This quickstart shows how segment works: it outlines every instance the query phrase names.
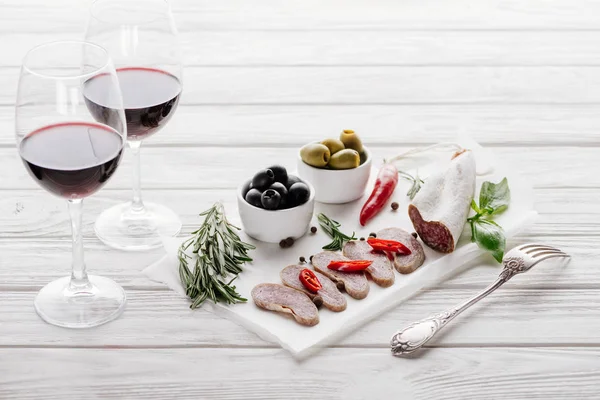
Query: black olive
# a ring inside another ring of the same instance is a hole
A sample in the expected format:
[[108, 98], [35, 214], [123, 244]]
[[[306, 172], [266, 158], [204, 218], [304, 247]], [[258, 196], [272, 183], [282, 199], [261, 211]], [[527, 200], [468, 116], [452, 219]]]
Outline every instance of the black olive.
[[256, 207], [262, 208], [262, 200], [261, 202], [262, 193], [258, 190], [254, 188], [253, 188], [248, 191], [248, 192], [245, 197], [246, 202]]
[[287, 182], [288, 178], [288, 174], [286, 168], [280, 165], [274, 165], [268, 168], [268, 169], [272, 170], [274, 174], [275, 183], [276, 181], [285, 185]]
[[277, 191], [272, 189], [269, 189], [262, 193], [261, 199], [262, 205], [265, 209], [270, 210], [276, 210], [279, 206], [281, 199], [280, 195]]
[[292, 185], [299, 182], [303, 182], [296, 176], [292, 175], [288, 175], [287, 181], [285, 184], [286, 188], [289, 190]]
[[265, 190], [269, 188], [274, 181], [274, 172], [269, 169], [265, 169], [260, 171], [255, 174], [252, 180], [252, 187], [261, 190]]
[[288, 196], [288, 192], [287, 188], [283, 184], [279, 182], [275, 182], [268, 188], [271, 189], [272, 189], [278, 192], [280, 195], [282, 199]]
[[248, 180], [244, 185], [242, 189], [242, 196], [245, 198], [247, 194], [252, 187], [252, 180]]
[[289, 196], [291, 199], [294, 206], [301, 205], [307, 202], [310, 196], [310, 191], [307, 185], [301, 182], [299, 182], [292, 185], [289, 189]]

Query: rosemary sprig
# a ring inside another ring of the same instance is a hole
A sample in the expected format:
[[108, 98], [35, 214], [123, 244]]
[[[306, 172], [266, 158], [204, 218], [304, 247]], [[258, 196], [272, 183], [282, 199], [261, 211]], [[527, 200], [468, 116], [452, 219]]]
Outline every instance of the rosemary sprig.
[[411, 199], [409, 200], [413, 200], [416, 195], [421, 188], [421, 185], [425, 182], [418, 176], [418, 172], [413, 178], [413, 176], [403, 171], [398, 170], [399, 174], [402, 178], [403, 178], [411, 182], [412, 184], [410, 188], [407, 193], [407, 196]]
[[317, 215], [318, 221], [323, 230], [333, 239], [332, 242], [321, 248], [327, 250], [335, 251], [342, 250], [344, 243], [351, 240], [356, 240], [355, 233], [354, 231], [351, 237], [343, 233], [338, 229], [342, 225], [336, 221], [331, 219], [322, 213]]
[[[235, 231], [240, 229], [227, 222], [222, 203], [216, 203], [210, 208], [199, 215], [206, 218], [198, 230], [192, 232], [192, 237], [183, 242], [178, 251], [180, 280], [185, 288], [186, 294], [192, 301], [190, 308], [194, 309], [200, 307], [206, 299], [210, 299], [215, 303], [222, 302], [233, 304], [247, 301], [236, 290], [232, 283], [242, 270], [242, 264], [253, 260], [248, 256], [248, 250], [256, 249], [253, 245], [243, 242]], [[192, 245], [194, 256], [190, 256], [186, 252]], [[195, 264], [194, 271], [190, 270], [189, 263], [193, 260]], [[227, 280], [230, 275], [234, 275], [231, 279]]]

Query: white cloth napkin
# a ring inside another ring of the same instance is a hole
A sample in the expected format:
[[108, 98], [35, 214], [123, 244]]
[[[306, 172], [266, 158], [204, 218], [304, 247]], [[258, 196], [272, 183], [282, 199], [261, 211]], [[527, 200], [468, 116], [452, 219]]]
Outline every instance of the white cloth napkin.
[[[228, 318], [252, 331], [265, 340], [278, 343], [297, 357], [305, 357], [318, 348], [344, 338], [349, 333], [410, 297], [421, 289], [447, 279], [463, 269], [465, 265], [484, 253], [470, 240], [468, 228], [464, 233], [455, 252], [444, 256], [425, 247], [426, 260], [423, 266], [408, 276], [396, 273], [396, 283], [391, 287], [383, 289], [370, 282], [370, 293], [366, 299], [356, 300], [346, 296], [348, 303], [346, 311], [335, 313], [322, 308], [320, 312], [320, 323], [313, 327], [305, 327], [298, 324], [290, 317], [258, 308], [251, 299], [250, 292], [255, 285], [266, 282], [280, 283], [279, 273], [285, 266], [297, 263], [300, 256], [308, 258], [319, 251], [330, 240], [320, 228], [316, 235], [308, 234], [297, 241], [292, 248], [280, 249], [278, 245], [258, 242], [241, 233], [242, 239], [258, 246], [250, 254], [254, 261], [246, 266], [235, 282], [239, 293], [249, 299], [247, 303], [229, 306], [207, 302], [203, 307], [213, 312]], [[509, 209], [495, 220], [505, 229], [507, 237], [512, 237], [532, 220], [536, 214], [533, 208], [533, 190], [518, 174], [505, 166], [494, 164], [492, 155], [472, 141], [460, 140], [462, 145], [476, 152], [478, 173], [487, 173], [477, 178], [477, 188], [485, 179], [496, 183], [504, 177], [508, 178], [512, 199]], [[361, 199], [353, 203], [342, 205], [315, 204], [315, 215], [322, 212], [341, 223], [344, 232], [356, 231], [357, 237], [368, 236], [369, 232], [393, 226], [411, 230], [412, 224], [405, 212], [383, 211], [364, 228], [358, 224], [358, 213], [365, 199]], [[164, 283], [173, 290], [185, 297], [185, 292], [179, 280], [177, 250], [183, 240], [179, 238], [164, 239], [165, 256], [145, 269], [143, 273], [151, 279]], [[407, 203], [405, 195], [409, 185], [401, 180], [394, 194], [394, 201], [398, 201], [402, 210]], [[418, 167], [420, 174], [427, 170], [426, 164], [432, 164], [424, 158], [412, 168]], [[236, 210], [228, 209], [227, 213], [229, 221], [240, 222]], [[315, 218], [312, 225], [318, 226]]]

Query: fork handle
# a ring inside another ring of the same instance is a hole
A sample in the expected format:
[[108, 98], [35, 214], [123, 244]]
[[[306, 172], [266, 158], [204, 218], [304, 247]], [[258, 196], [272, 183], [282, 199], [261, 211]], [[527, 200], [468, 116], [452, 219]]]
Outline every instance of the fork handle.
[[507, 274], [503, 272], [497, 280], [480, 293], [461, 304], [444, 312], [431, 316], [428, 318], [415, 322], [402, 330], [398, 331], [392, 338], [391, 343], [391, 348], [393, 355], [398, 356], [411, 353], [419, 349], [435, 336], [444, 326], [458, 315], [497, 289], [512, 277], [512, 274]]

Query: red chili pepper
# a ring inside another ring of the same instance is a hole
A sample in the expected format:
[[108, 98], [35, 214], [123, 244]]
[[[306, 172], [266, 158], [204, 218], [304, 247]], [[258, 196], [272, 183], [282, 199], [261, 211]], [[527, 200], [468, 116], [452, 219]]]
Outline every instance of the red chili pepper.
[[391, 252], [400, 253], [406, 255], [411, 254], [411, 250], [402, 243], [397, 241], [380, 239], [370, 237], [366, 242], [375, 250], [387, 252]]
[[321, 288], [322, 290], [322, 285], [318, 279], [314, 272], [309, 269], [300, 270], [299, 279], [306, 289], [316, 294]]
[[387, 163], [382, 166], [379, 172], [372, 192], [368, 199], [361, 210], [360, 215], [360, 224], [363, 226], [378, 213], [382, 209], [393, 193], [398, 181], [398, 170], [392, 163]]
[[354, 260], [350, 261], [331, 261], [328, 265], [328, 269], [330, 269], [345, 272], [349, 272], [362, 271], [369, 267], [372, 263], [372, 261], [366, 260]]

